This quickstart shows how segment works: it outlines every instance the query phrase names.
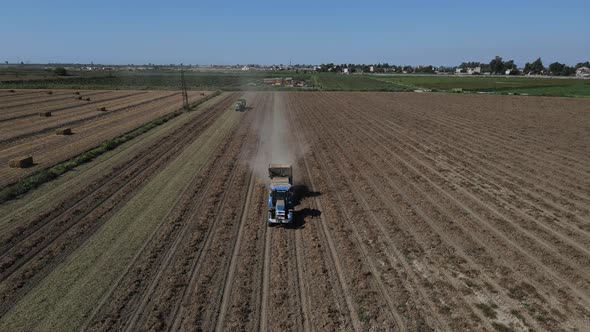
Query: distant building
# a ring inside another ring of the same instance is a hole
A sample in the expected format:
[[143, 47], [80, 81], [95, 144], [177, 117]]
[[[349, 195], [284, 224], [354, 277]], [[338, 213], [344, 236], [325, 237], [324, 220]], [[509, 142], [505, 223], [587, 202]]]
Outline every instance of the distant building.
[[251, 69], [247, 66], [244, 66], [240, 69], [243, 71], [248, 71]]
[[468, 68], [467, 71], [467, 73], [471, 75], [476, 74], [480, 74], [481, 72], [481, 67], [477, 66], [479, 67], [472, 68]]
[[342, 73], [345, 74], [350, 74], [350, 69], [348, 68], [344, 68]]
[[374, 72], [374, 66], [370, 66], [369, 69], [370, 72]]
[[576, 70], [576, 77], [586, 78], [590, 77], [590, 68], [586, 67], [581, 67]]
[[455, 69], [455, 74], [466, 74], [470, 75], [477, 74], [481, 74], [481, 67], [477, 66], [479, 67], [458, 68]]

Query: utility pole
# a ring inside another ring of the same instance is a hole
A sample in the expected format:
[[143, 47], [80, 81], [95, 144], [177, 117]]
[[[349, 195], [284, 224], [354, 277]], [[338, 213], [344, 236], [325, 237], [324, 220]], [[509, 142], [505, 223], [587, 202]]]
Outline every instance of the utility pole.
[[181, 63], [181, 84], [183, 103], [183, 109], [187, 110], [188, 111], [190, 107], [189, 104], [187, 92], [187, 89], [184, 74], [184, 69]]

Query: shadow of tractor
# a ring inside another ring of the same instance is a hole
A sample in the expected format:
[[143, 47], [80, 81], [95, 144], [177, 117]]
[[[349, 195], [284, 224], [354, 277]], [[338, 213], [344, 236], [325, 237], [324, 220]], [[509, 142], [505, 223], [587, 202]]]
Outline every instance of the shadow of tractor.
[[[307, 207], [302, 209], [294, 211], [293, 220], [286, 228], [293, 229], [298, 229], [303, 228], [307, 221], [312, 220], [321, 216], [321, 211], [317, 209], [307, 208]], [[321, 193], [312, 191], [305, 185], [294, 185], [292, 191], [293, 189], [293, 204], [295, 208], [300, 204], [303, 199], [311, 197], [317, 197], [321, 195]]]

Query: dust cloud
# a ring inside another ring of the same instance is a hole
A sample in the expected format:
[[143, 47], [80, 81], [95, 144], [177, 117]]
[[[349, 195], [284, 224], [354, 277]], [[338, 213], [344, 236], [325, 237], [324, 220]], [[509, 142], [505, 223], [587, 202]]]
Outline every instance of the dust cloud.
[[281, 92], [272, 94], [272, 100], [262, 105], [272, 105], [272, 108], [262, 106], [261, 113], [256, 122], [254, 128], [257, 132], [260, 142], [257, 154], [251, 165], [252, 169], [259, 178], [263, 180], [268, 180], [268, 165], [271, 163], [279, 163], [290, 164], [294, 166], [298, 158], [303, 152], [301, 148], [296, 146], [297, 142], [296, 138], [292, 132], [293, 129], [290, 124], [286, 106]]

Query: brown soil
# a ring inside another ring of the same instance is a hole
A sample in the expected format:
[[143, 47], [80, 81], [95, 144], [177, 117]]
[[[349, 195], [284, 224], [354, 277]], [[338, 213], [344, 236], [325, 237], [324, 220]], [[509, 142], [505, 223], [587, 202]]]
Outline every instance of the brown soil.
[[[590, 324], [590, 137], [590, 116], [587, 99], [404, 93], [260, 93], [246, 93], [250, 108], [180, 196], [158, 228], [91, 313], [82, 329], [99, 331], [122, 330], [282, 330], [519, 331], [582, 331]], [[134, 195], [145, 181], [160, 171], [241, 95], [233, 93], [192, 121], [180, 123], [177, 128], [89, 182], [87, 187], [55, 199], [55, 205], [29, 220], [12, 220], [0, 236], [0, 321], [32, 288], [79, 247]], [[298, 204], [295, 222], [286, 228], [266, 226], [266, 184], [249, 166], [264, 144], [258, 131], [278, 99], [286, 106], [290, 150], [301, 157], [293, 163]], [[130, 121], [135, 114], [121, 111], [119, 121]], [[162, 100], [147, 103], [157, 108], [171, 97], [164, 96]]]

